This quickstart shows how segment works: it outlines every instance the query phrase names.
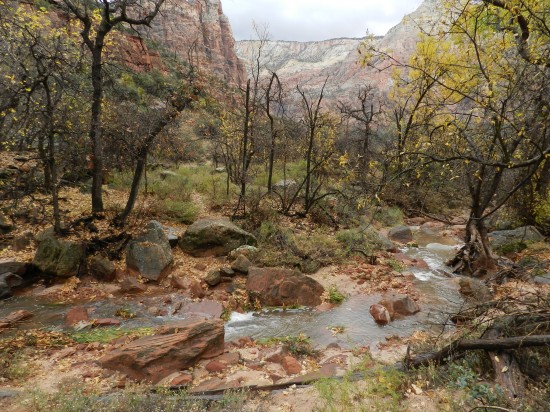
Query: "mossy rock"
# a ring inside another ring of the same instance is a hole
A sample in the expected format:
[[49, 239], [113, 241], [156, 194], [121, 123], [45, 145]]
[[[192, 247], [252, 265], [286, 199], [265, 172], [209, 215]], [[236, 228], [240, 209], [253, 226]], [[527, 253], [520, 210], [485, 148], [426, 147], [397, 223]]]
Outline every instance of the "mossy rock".
[[190, 225], [178, 243], [183, 251], [195, 257], [214, 256], [224, 256], [233, 250], [244, 245], [256, 245], [257, 241], [254, 236], [231, 222], [227, 219], [219, 218], [206, 218], [198, 221]]
[[84, 261], [85, 255], [85, 248], [84, 244], [77, 242], [60, 240], [53, 236], [44, 236], [40, 242], [33, 261], [33, 264], [39, 268], [42, 272], [52, 274], [56, 276], [65, 278], [78, 275]]

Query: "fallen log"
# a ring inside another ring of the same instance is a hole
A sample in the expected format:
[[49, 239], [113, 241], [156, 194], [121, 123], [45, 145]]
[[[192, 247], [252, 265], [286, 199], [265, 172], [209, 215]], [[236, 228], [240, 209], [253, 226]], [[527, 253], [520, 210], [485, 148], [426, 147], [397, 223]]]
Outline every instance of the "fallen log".
[[[507, 350], [500, 350], [496, 351], [489, 351], [487, 352], [493, 366], [494, 372], [495, 373], [494, 378], [495, 382], [503, 388], [508, 399], [512, 401], [523, 397], [525, 392], [525, 379], [520, 369], [517, 361], [513, 353]], [[488, 338], [497, 340], [502, 339], [502, 331], [497, 328], [491, 328], [483, 335]]]
[[417, 368], [421, 366], [426, 366], [432, 363], [440, 364], [449, 358], [459, 355], [464, 352], [472, 350], [484, 350], [489, 351], [510, 350], [531, 347], [535, 347], [550, 346], [550, 335], [533, 335], [526, 336], [491, 339], [477, 339], [459, 340], [455, 341], [438, 351], [418, 355], [412, 358], [408, 356], [405, 360], [405, 366], [407, 369], [412, 368]]

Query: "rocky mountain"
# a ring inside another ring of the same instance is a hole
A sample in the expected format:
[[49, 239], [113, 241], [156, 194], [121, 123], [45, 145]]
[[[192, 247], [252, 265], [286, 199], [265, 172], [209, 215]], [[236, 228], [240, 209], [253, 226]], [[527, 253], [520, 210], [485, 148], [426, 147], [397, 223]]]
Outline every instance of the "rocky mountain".
[[[260, 63], [266, 73], [274, 70], [287, 87], [303, 86], [318, 90], [328, 77], [326, 92], [327, 100], [334, 102], [338, 100], [354, 99], [360, 86], [372, 83], [381, 90], [387, 89], [390, 81], [389, 72], [380, 72], [363, 67], [359, 62], [361, 56], [358, 51], [364, 39], [343, 38], [323, 41], [309, 42], [267, 41], [262, 46]], [[414, 49], [419, 33], [423, 30], [429, 30], [438, 20], [437, 0], [425, 0], [416, 11], [407, 16], [384, 36], [376, 38], [377, 46], [391, 52], [396, 58], [406, 59]], [[247, 62], [247, 72], [250, 73], [258, 53], [260, 41], [237, 41], [237, 55]]]
[[159, 14], [153, 21], [150, 28], [144, 30], [147, 37], [161, 44], [180, 58], [208, 71], [213, 72], [228, 82], [240, 84], [246, 77], [244, 65], [237, 56], [235, 50], [235, 43], [228, 18], [224, 15], [221, 0], [171, 0], [165, 2]]

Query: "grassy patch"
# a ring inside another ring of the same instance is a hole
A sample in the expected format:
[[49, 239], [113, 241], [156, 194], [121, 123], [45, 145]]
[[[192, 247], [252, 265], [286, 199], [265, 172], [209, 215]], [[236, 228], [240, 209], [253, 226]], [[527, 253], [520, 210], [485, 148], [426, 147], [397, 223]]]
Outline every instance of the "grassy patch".
[[28, 356], [20, 352], [10, 353], [4, 352], [0, 352], [0, 378], [10, 381], [24, 381], [31, 373], [32, 369], [32, 365], [30, 365]]
[[335, 287], [337, 286], [332, 286], [327, 290], [328, 296], [328, 301], [333, 304], [337, 304], [341, 303], [345, 300], [345, 296]]
[[316, 383], [315, 386], [322, 400], [321, 411], [330, 412], [375, 411], [402, 411], [401, 403], [406, 382], [406, 375], [394, 369], [387, 369], [377, 368], [366, 372], [366, 377], [357, 381], [352, 381], [350, 376], [346, 376], [341, 381], [331, 380], [322, 380]]
[[257, 340], [258, 345], [267, 346], [284, 345], [288, 349], [291, 354], [298, 356], [314, 356], [316, 352], [312, 345], [310, 338], [303, 334], [297, 336], [275, 337], [268, 338]]
[[367, 227], [338, 231], [335, 236], [337, 240], [341, 245], [347, 255], [351, 255], [360, 250], [369, 255], [371, 255], [380, 250], [382, 250], [389, 246], [384, 241], [377, 231], [368, 227]]
[[242, 411], [248, 396], [247, 392], [241, 391], [231, 391], [225, 394], [221, 399], [213, 401], [205, 401], [190, 397], [185, 391], [178, 391], [158, 390], [154, 393], [146, 385], [135, 385], [117, 393], [103, 394], [97, 389], [69, 383], [63, 385], [60, 391], [52, 394], [37, 390], [33, 390], [26, 398], [23, 403], [27, 410], [34, 412], [80, 412], [84, 411], [97, 412], [176, 412], [187, 411], [191, 412], [208, 411], [224, 411], [233, 412]]
[[72, 332], [69, 335], [75, 342], [80, 343], [93, 343], [91, 342], [108, 343], [115, 339], [125, 336], [133, 336], [138, 337], [152, 335], [154, 330], [150, 328], [125, 329], [114, 327], [102, 327], [104, 328], [88, 329], [80, 331]]

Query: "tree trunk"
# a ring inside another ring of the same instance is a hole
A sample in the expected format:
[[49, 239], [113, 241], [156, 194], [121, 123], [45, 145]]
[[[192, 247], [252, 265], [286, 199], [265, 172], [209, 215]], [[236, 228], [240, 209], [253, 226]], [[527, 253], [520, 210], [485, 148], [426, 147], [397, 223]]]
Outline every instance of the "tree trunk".
[[447, 264], [452, 267], [454, 272], [475, 277], [479, 277], [483, 276], [488, 272], [495, 269], [497, 257], [493, 252], [489, 243], [488, 234], [483, 219], [479, 218], [471, 217], [467, 225], [465, 243], [456, 256]]
[[96, 46], [92, 52], [92, 69], [91, 69], [93, 92], [92, 96], [91, 121], [89, 135], [92, 146], [93, 163], [92, 176], [92, 213], [100, 213], [104, 211], [102, 196], [103, 172], [103, 155], [101, 133], [101, 107], [103, 92], [102, 52], [103, 45]]

